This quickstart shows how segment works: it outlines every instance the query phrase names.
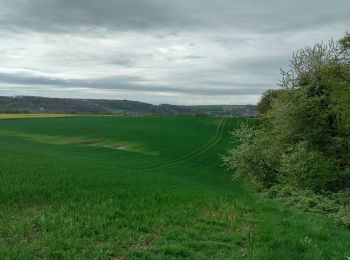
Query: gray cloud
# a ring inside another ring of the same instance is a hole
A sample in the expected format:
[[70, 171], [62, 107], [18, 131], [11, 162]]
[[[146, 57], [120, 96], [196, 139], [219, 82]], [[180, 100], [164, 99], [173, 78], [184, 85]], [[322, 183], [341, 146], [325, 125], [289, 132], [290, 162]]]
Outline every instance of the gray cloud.
[[284, 67], [288, 67], [288, 61], [290, 57], [287, 55], [279, 55], [281, 56], [273, 55], [268, 56], [246, 57], [232, 61], [227, 62], [227, 66], [234, 71], [249, 71], [257, 75], [262, 75], [260, 74], [267, 75], [271, 74], [274, 75], [278, 75], [279, 71], [278, 69]]
[[21, 93], [63, 96], [105, 97], [113, 96], [141, 100], [145, 99], [155, 103], [245, 103], [257, 102], [260, 94], [267, 89], [276, 87], [280, 67], [286, 67], [293, 51], [316, 42], [341, 37], [344, 32], [350, 28], [350, 0], [293, 1], [283, 0], [218, 0], [214, 1], [192, 0], [131, 0], [37, 0], [33, 1], [21, 0], [0, 0], [0, 94], [8, 95]]
[[297, 0], [293, 1], [283, 0], [250, 1], [242, 0], [226, 0], [206, 1], [198, 0], [174, 1], [170, 0], [135, 0], [131, 1], [119, 0], [38, 0], [34, 1], [20, 0], [2, 2], [4, 7], [1, 24], [6, 26], [47, 31], [69, 31], [73, 29], [86, 30], [93, 28], [107, 28], [113, 30], [170, 30], [198, 29], [219, 28], [229, 28], [233, 27], [255, 31], [266, 31], [271, 32], [297, 30], [301, 28], [311, 27], [311, 28], [349, 20], [348, 10], [349, 6], [348, 0], [336, 0], [332, 1], [322, 0], [316, 2]]
[[[0, 73], [0, 83], [13, 85], [30, 86], [44, 86], [48, 87], [53, 86], [57, 86], [68, 89], [75, 88], [79, 88], [83, 89], [87, 88], [94, 89], [100, 89], [122, 91], [130, 92], [130, 91], [142, 93], [153, 93], [155, 92], [167, 94], [182, 94], [191, 95], [195, 94], [204, 96], [219, 95], [242, 95], [259, 94], [265, 86], [258, 87], [252, 84], [244, 84], [238, 87], [234, 83], [226, 84], [230, 86], [215, 88], [193, 87], [180, 88], [175, 86], [163, 85], [158, 86], [145, 84], [145, 80], [137, 77], [117, 77], [101, 78], [86, 80], [71, 80], [56, 78], [52, 78], [36, 76], [36, 77], [27, 75]], [[213, 82], [210, 84], [216, 84], [223, 85], [223, 82]]]

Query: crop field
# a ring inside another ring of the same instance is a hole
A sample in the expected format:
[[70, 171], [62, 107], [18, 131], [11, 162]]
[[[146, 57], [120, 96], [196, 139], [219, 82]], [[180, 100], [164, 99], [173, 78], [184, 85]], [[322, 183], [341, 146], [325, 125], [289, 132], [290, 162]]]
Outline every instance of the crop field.
[[67, 114], [4, 114], [0, 113], [0, 119], [7, 119], [24, 118], [48, 118], [65, 117], [70, 117], [75, 116], [77, 115]]
[[220, 156], [232, 144], [228, 132], [247, 119], [195, 117], [112, 117], [84, 116], [78, 117], [7, 119], [0, 120], [0, 259], [30, 259], [35, 258], [58, 259], [182, 259], [350, 259], [350, 232], [321, 217], [288, 209], [276, 203], [259, 198], [250, 187], [244, 185], [223, 168]]

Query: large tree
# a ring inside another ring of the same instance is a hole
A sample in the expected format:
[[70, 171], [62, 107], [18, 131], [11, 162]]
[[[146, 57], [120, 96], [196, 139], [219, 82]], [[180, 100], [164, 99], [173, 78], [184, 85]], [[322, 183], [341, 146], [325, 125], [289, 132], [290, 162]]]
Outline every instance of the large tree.
[[320, 43], [312, 47], [307, 47], [294, 54], [288, 71], [282, 71], [282, 78], [280, 82], [281, 89], [266, 92], [259, 104], [259, 110], [264, 119], [259, 129], [254, 130], [246, 126], [233, 133], [240, 138], [241, 143], [238, 148], [232, 149], [224, 159], [229, 168], [234, 168], [237, 175], [244, 176], [265, 187], [269, 187], [278, 183], [287, 183], [300, 187], [317, 191], [338, 189], [349, 184], [344, 180], [349, 179], [350, 155], [350, 45], [350, 37], [347, 33], [346, 36], [338, 42], [331, 41], [327, 44]]

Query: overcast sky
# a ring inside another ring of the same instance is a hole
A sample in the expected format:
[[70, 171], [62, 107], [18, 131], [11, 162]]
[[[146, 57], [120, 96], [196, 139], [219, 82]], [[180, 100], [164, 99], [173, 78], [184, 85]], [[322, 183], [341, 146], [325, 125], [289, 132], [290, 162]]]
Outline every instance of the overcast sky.
[[101, 98], [138, 100], [156, 104], [161, 103], [186, 104], [255, 104], [266, 89], [276, 88], [279, 77], [279, 69], [287, 66], [292, 53], [299, 48], [332, 38], [339, 39], [345, 32], [350, 30], [350, 0], [175, 0], [0, 0], [0, 95], [31, 95], [59, 97]]

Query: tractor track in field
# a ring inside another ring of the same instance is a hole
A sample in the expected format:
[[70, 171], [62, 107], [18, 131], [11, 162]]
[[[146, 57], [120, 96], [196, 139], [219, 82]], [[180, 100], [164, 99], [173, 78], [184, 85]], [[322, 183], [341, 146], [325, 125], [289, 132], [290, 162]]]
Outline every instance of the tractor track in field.
[[[225, 128], [227, 124], [228, 120], [227, 118], [221, 118], [217, 124], [215, 132], [213, 136], [202, 146], [193, 150], [192, 152], [177, 157], [166, 159], [157, 163], [151, 164], [153, 165], [133, 167], [133, 171], [134, 170], [138, 172], [149, 171], [158, 169], [184, 163], [196, 158], [208, 151], [217, 145], [221, 141]], [[90, 141], [79, 141], [74, 144], [87, 145], [92, 145], [102, 142], [99, 140], [94, 140]], [[117, 166], [120, 168], [127, 168], [129, 167]]]
[[220, 141], [222, 137], [227, 121], [227, 119], [221, 119], [218, 125], [214, 136], [203, 146], [195, 150], [189, 154], [184, 155], [170, 160], [164, 161], [163, 163], [141, 168], [144, 170], [150, 170], [171, 166], [173, 165], [187, 162], [197, 157], [206, 152], [217, 145]]

